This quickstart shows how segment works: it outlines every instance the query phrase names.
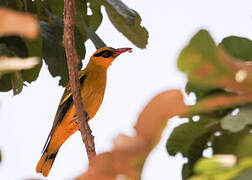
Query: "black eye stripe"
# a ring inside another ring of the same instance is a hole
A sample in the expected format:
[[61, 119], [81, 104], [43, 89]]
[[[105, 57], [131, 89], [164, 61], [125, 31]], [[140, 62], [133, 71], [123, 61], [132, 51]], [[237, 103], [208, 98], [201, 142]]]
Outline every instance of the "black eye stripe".
[[107, 58], [113, 55], [113, 52], [108, 50], [103, 50], [105, 51], [102, 51], [94, 55], [96, 57], [103, 56], [101, 57]]

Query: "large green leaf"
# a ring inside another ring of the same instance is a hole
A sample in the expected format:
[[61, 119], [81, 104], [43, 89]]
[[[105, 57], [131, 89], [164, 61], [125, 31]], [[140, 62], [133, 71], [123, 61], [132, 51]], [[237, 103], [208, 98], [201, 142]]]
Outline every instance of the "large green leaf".
[[122, 1], [118, 0], [106, 0], [103, 5], [106, 7], [106, 11], [110, 20], [115, 27], [120, 32], [126, 37], [134, 44], [138, 47], [141, 48], [145, 48], [148, 42], [148, 32], [145, 28], [140, 25], [141, 23], [141, 18], [139, 14], [135, 11], [126, 6]]
[[187, 74], [188, 78], [187, 91], [191, 92], [191, 91], [195, 92], [197, 96], [201, 96], [205, 94], [210, 91], [220, 87], [216, 85], [209, 84], [206, 80], [208, 81], [212, 81], [216, 82], [216, 78], [221, 78], [223, 72], [218, 71], [216, 67], [219, 63], [218, 51], [215, 43], [207, 31], [201, 29], [191, 40], [188, 45], [182, 51], [179, 56], [178, 61], [178, 65], [179, 69]]
[[239, 37], [235, 36], [229, 36], [231, 37], [224, 38], [220, 44], [218, 45], [223, 48], [234, 57], [241, 59], [241, 60], [250, 61], [252, 60], [252, 41], [246, 38]]
[[188, 158], [188, 162], [184, 164], [182, 172], [183, 178], [184, 179], [186, 179], [192, 175], [194, 165], [197, 160], [202, 157], [202, 153], [205, 148], [207, 148], [207, 141], [208, 143], [210, 137], [216, 130], [215, 128], [218, 123], [218, 121], [211, 118], [209, 118], [205, 116], [201, 116], [199, 121], [195, 122], [191, 121], [187, 123], [185, 123], [175, 128], [172, 133], [168, 139], [166, 146], [167, 150], [170, 155], [175, 155], [179, 152], [183, 154], [183, 156]]
[[[53, 77], [58, 76], [62, 77], [61, 78], [59, 84], [65, 87], [69, 80], [68, 73], [67, 63], [64, 46], [63, 46], [62, 42], [63, 30], [63, 23], [62, 25], [59, 21], [57, 22], [56, 20], [55, 24], [51, 24], [43, 21], [40, 21], [40, 29], [43, 40], [42, 47], [43, 45], [43, 57], [47, 65], [50, 72]], [[75, 36], [76, 42], [75, 40], [75, 44], [80, 60], [84, 58], [85, 54], [85, 49], [80, 33], [76, 30]]]
[[[222, 46], [217, 47], [215, 43], [207, 31], [201, 29], [191, 40], [187, 46], [183, 49], [179, 56], [178, 61], [178, 65], [179, 69], [187, 74], [188, 78], [187, 91], [196, 93], [197, 97], [201, 97], [210, 92], [217, 89], [219, 90], [221, 89], [225, 90], [228, 89], [237, 92], [252, 93], [252, 72], [249, 64], [234, 58], [225, 52], [221, 47]], [[240, 70], [244, 75], [240, 80]]]
[[[202, 151], [205, 147], [208, 137], [209, 132], [214, 133], [212, 132], [211, 131], [211, 126], [208, 125], [215, 124], [216, 120], [202, 116], [198, 122], [195, 122], [191, 121], [187, 123], [182, 124], [175, 128], [174, 129], [172, 133], [168, 139], [166, 146], [167, 150], [170, 155], [176, 155], [176, 153], [180, 152], [182, 153], [184, 157], [188, 157], [190, 153], [198, 153], [198, 151]], [[191, 148], [194, 147], [193, 149]]]

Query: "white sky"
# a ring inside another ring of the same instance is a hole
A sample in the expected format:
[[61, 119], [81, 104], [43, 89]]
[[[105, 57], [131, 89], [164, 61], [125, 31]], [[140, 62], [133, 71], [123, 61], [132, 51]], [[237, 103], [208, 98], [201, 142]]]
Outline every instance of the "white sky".
[[[103, 104], [95, 117], [90, 124], [95, 138], [97, 154], [110, 150], [112, 146], [112, 138], [121, 133], [129, 135], [134, 135], [133, 127], [140, 112], [148, 101], [156, 94], [162, 91], [175, 88], [183, 89], [186, 82], [185, 76], [177, 70], [176, 61], [178, 54], [192, 36], [201, 28], [207, 28], [218, 43], [224, 37], [232, 35], [242, 36], [252, 39], [252, 2], [248, 0], [204, 0], [184, 0], [168, 1], [124, 0], [126, 4], [137, 11], [142, 17], [142, 24], [149, 30], [149, 44], [145, 50], [138, 49], [113, 28], [105, 13], [103, 23], [97, 32], [108, 45], [116, 48], [123, 47], [133, 47], [133, 53], [126, 53], [117, 58], [108, 72], [108, 78], [107, 87]], [[14, 180], [34, 177], [43, 178], [35, 173], [35, 166], [41, 155], [41, 151], [51, 127], [58, 104], [63, 92], [63, 88], [58, 86], [58, 78], [54, 79], [50, 76], [45, 63], [37, 81], [26, 87], [20, 95], [13, 97], [11, 93], [0, 93], [0, 147], [4, 161], [0, 165], [0, 179], [7, 179]], [[184, 161], [181, 156], [169, 157], [165, 148], [166, 140], [173, 127], [184, 121], [174, 117], [164, 132], [161, 141], [148, 158], [143, 173], [143, 180], [150, 180], [181, 179], [181, 168]], [[73, 179], [86, 169], [88, 162], [79, 132], [71, 137], [61, 148], [56, 159], [48, 179]], [[89, 41], [87, 47], [88, 51], [84, 64], [95, 50]]]

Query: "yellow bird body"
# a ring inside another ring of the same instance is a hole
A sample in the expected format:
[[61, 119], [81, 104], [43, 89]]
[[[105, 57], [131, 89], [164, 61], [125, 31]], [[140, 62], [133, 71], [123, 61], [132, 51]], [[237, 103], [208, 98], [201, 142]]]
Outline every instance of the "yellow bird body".
[[[79, 76], [81, 87], [81, 93], [83, 102], [86, 110], [89, 116], [89, 121], [93, 118], [98, 110], [103, 100], [104, 95], [106, 86], [106, 82], [107, 70], [110, 65], [117, 56], [124, 52], [131, 50], [131, 48], [122, 48], [116, 49], [109, 47], [105, 47], [96, 51], [91, 57], [86, 69], [79, 72]], [[76, 121], [76, 114], [75, 107], [73, 103], [72, 95], [70, 85], [68, 84], [65, 90], [57, 111], [52, 128], [50, 132], [45, 145], [43, 149], [43, 154], [37, 165], [36, 170], [38, 173], [42, 173], [44, 176], [48, 176], [53, 163], [60, 148], [63, 143], [74, 133], [79, 129], [78, 125]]]

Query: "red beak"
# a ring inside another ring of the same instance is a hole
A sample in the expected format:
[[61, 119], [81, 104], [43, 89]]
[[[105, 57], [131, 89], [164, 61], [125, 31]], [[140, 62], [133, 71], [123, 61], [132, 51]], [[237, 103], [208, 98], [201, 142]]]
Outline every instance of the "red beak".
[[129, 51], [133, 50], [131, 49], [133, 48], [117, 48], [119, 49], [115, 49], [113, 53], [113, 57], [117, 57], [118, 56], [122, 53]]

